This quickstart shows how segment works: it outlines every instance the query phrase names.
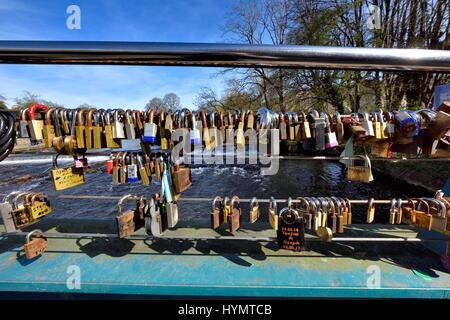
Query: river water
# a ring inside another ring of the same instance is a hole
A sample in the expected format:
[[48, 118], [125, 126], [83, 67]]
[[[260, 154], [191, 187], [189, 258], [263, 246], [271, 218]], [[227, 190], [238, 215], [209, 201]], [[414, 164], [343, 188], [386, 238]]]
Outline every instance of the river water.
[[[336, 196], [354, 199], [365, 199], [372, 197], [379, 199], [387, 199], [401, 197], [428, 196], [416, 190], [384, 180], [374, 173], [375, 181], [369, 184], [347, 181], [345, 167], [336, 161], [314, 160], [280, 160], [278, 174], [265, 176], [260, 174], [260, 167], [253, 165], [237, 165], [193, 166], [192, 171], [193, 186], [183, 193], [183, 197], [201, 197], [212, 198], [217, 195], [228, 196], [237, 195], [241, 198], [268, 198], [272, 196], [279, 198], [306, 196]], [[52, 201], [53, 210], [52, 217], [63, 218], [112, 219], [117, 211], [117, 201], [112, 200], [70, 199], [51, 199], [57, 195], [84, 195], [121, 196], [129, 193], [148, 196], [160, 190], [161, 183], [155, 179], [146, 187], [139, 183], [131, 183], [123, 185], [115, 185], [111, 183], [111, 175], [106, 174], [105, 159], [97, 157], [92, 159], [89, 164], [97, 170], [86, 174], [86, 183], [66, 190], [55, 192], [50, 177], [51, 163], [24, 164], [19, 161], [6, 165], [0, 164], [0, 195], [15, 191], [42, 191], [47, 193]], [[211, 202], [179, 201], [180, 219], [209, 219]], [[354, 222], [364, 222], [367, 208], [363, 205], [354, 205]], [[388, 207], [379, 205], [375, 222], [386, 223]], [[261, 219], [267, 222], [267, 204], [261, 204]], [[244, 220], [248, 218], [249, 203], [243, 203], [241, 207], [244, 214]], [[18, 179], [27, 175], [29, 179]], [[279, 209], [283, 206], [279, 204]]]

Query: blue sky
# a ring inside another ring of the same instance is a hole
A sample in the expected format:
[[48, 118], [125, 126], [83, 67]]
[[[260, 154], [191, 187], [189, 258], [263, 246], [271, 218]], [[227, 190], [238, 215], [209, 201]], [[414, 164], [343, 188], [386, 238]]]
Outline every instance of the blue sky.
[[[226, 15], [237, 0], [172, 0], [168, 1], [156, 0], [28, 0], [0, 0], [0, 40], [69, 40], [187, 42], [223, 42], [227, 36], [223, 34], [223, 27], [226, 22]], [[191, 108], [196, 95], [202, 87], [208, 86], [220, 93], [225, 79], [214, 75], [219, 69], [207, 68], [179, 67], [90, 66], [0, 65], [0, 94], [7, 98], [7, 104], [12, 105], [15, 97], [20, 96], [25, 90], [38, 94], [45, 99], [55, 101], [70, 107], [76, 107], [84, 102], [100, 107], [142, 108], [148, 100], [155, 96], [162, 97], [165, 93], [174, 92], [179, 95], [184, 106]], [[81, 30], [69, 30], [66, 26], [66, 21], [69, 15], [66, 11], [67, 7], [73, 4], [81, 8]]]

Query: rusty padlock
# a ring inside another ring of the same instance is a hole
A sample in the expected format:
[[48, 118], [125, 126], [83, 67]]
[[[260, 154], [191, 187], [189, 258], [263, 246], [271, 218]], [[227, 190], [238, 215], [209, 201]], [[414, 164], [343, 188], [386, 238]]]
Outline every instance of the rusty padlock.
[[135, 218], [136, 210], [130, 210], [122, 214], [122, 203], [127, 199], [140, 199], [135, 196], [130, 194], [124, 196], [119, 200], [118, 205], [118, 213], [116, 217], [117, 227], [118, 234], [119, 238], [123, 238], [135, 232]]
[[[25, 255], [27, 259], [32, 259], [40, 255], [48, 249], [48, 244], [47, 239], [42, 231], [38, 229], [32, 231], [28, 234], [26, 238], [26, 242], [24, 246]], [[35, 238], [31, 239], [32, 235], [35, 235], [33, 234], [37, 234]]]

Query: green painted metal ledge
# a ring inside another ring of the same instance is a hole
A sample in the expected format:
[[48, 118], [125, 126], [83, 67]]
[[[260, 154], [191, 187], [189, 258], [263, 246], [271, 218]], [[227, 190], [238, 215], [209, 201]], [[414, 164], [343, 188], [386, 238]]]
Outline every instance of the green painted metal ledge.
[[[263, 243], [245, 240], [134, 240], [111, 238], [49, 239], [49, 250], [40, 257], [30, 261], [25, 259], [22, 249], [25, 238], [11, 235], [0, 237], [0, 293], [57, 293], [66, 294], [70, 293], [104, 295], [111, 294], [130, 295], [194, 297], [206, 296], [219, 297], [281, 297], [366, 298], [450, 298], [450, 276], [443, 267], [438, 254], [434, 252], [443, 250], [445, 243], [435, 243], [433, 247], [425, 247], [422, 243], [341, 242], [326, 243], [309, 241], [306, 251], [295, 253], [278, 249], [275, 242]], [[114, 233], [114, 221], [96, 220], [69, 220], [45, 219], [32, 226], [50, 233], [88, 232]], [[353, 225], [348, 227], [345, 236], [368, 237], [418, 237], [417, 230], [406, 226], [366, 225]], [[170, 231], [168, 235], [190, 236], [194, 237], [228, 235], [226, 230], [215, 231], [208, 229], [206, 223], [193, 225], [183, 224], [175, 231]], [[237, 236], [275, 236], [267, 223], [254, 225], [244, 225], [244, 230], [238, 232]], [[79, 289], [69, 289], [67, 283], [71, 266], [79, 266], [81, 284]], [[371, 277], [380, 270], [380, 286], [373, 288], [367, 285], [377, 285]]]

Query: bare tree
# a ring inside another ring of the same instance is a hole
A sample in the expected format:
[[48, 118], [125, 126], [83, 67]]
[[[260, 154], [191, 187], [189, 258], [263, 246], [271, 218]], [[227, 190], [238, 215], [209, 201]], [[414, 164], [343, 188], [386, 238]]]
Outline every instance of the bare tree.
[[167, 93], [163, 98], [163, 102], [166, 107], [171, 110], [175, 110], [179, 109], [181, 105], [180, 103], [180, 99], [177, 94], [173, 93]]
[[146, 112], [152, 109], [156, 110], [158, 112], [163, 111], [167, 111], [167, 107], [164, 103], [163, 100], [157, 97], [154, 97], [146, 104], [145, 109]]

